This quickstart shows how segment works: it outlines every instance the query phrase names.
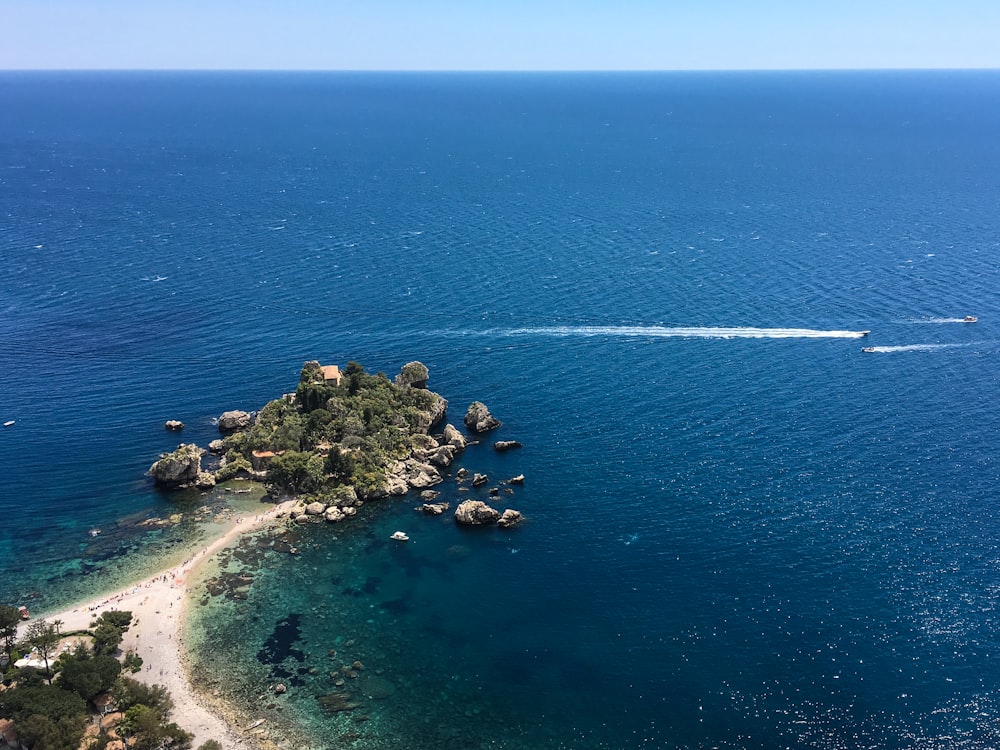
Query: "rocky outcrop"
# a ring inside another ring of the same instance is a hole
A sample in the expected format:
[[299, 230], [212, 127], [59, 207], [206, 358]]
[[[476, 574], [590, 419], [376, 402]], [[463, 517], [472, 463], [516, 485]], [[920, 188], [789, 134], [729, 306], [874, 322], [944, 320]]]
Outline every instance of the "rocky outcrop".
[[174, 452], [164, 455], [150, 466], [149, 473], [154, 479], [157, 485], [169, 488], [179, 488], [191, 486], [197, 483], [202, 472], [201, 467], [201, 458], [206, 451], [193, 444], [181, 444]]
[[496, 441], [493, 445], [494, 450], [498, 452], [504, 452], [523, 447], [523, 444], [514, 440], [508, 440], [506, 441]]
[[415, 509], [427, 515], [433, 515], [431, 516], [441, 515], [449, 509], [450, 504], [446, 502], [440, 503], [425, 503]]
[[213, 473], [205, 471], [199, 471], [198, 475], [194, 483], [197, 488], [204, 490], [213, 488], [216, 484], [216, 479]]
[[511, 528], [516, 526], [523, 522], [524, 519], [522, 514], [518, 511], [511, 509], [506, 509], [497, 521], [497, 525], [501, 528]]
[[211, 441], [208, 445], [208, 449], [211, 453], [220, 455], [226, 452], [226, 447], [224, 441], [219, 439], [216, 439]]
[[459, 452], [464, 450], [467, 446], [468, 442], [464, 435], [456, 428], [450, 424], [446, 424], [443, 431], [443, 437], [445, 444], [450, 445]]
[[510, 484], [519, 485], [523, 485], [525, 480], [525, 475], [521, 474], [511, 478], [509, 481]]
[[318, 516], [323, 515], [327, 508], [324, 503], [317, 501], [306, 505], [305, 510], [305, 514]]
[[426, 390], [429, 376], [428, 368], [419, 361], [413, 361], [404, 365], [394, 381], [396, 386], [409, 386]]
[[456, 455], [456, 449], [450, 445], [440, 445], [436, 439], [428, 435], [414, 436], [415, 447], [412, 452], [413, 458], [420, 462], [431, 464], [436, 467], [445, 468], [453, 462]]
[[497, 522], [501, 515], [496, 509], [481, 501], [475, 500], [469, 500], [461, 503], [457, 508], [455, 512], [455, 519], [459, 524], [476, 526], [489, 525]]
[[169, 431], [180, 431], [184, 429], [184, 423], [178, 420], [167, 420], [164, 425], [165, 429]]
[[248, 428], [251, 424], [252, 418], [248, 412], [236, 410], [232, 410], [223, 413], [218, 419], [218, 427], [220, 431], [224, 433], [231, 432]]
[[468, 408], [464, 418], [464, 423], [469, 430], [475, 433], [483, 433], [494, 429], [500, 426], [501, 422], [493, 417], [486, 405], [481, 402], [475, 401]]
[[472, 487], [479, 487], [485, 485], [488, 481], [488, 476], [480, 473], [475, 473], [472, 480]]
[[429, 412], [429, 422], [426, 431], [432, 429], [444, 419], [447, 413], [448, 401], [435, 393], [435, 398]]

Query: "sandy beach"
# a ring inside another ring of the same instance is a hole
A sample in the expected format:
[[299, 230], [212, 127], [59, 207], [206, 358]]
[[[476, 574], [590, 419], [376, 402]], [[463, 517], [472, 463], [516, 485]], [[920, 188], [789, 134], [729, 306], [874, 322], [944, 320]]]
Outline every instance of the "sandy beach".
[[[133, 621], [120, 646], [122, 652], [133, 650], [143, 659], [142, 671], [133, 676], [144, 682], [163, 685], [170, 693], [174, 703], [171, 720], [194, 735], [193, 748], [213, 738], [227, 750], [247, 749], [255, 746], [238, 727], [233, 726], [207, 705], [205, 699], [194, 690], [188, 676], [182, 638], [182, 623], [187, 602], [188, 584], [198, 567], [241, 535], [263, 527], [284, 514], [292, 503], [284, 503], [259, 514], [236, 516], [226, 530], [182, 562], [119, 591], [98, 597], [66, 610], [42, 615], [49, 622], [61, 620], [61, 631], [69, 632], [88, 628], [93, 618], [106, 611], [123, 610], [133, 612]], [[29, 624], [23, 623], [20, 636]]]

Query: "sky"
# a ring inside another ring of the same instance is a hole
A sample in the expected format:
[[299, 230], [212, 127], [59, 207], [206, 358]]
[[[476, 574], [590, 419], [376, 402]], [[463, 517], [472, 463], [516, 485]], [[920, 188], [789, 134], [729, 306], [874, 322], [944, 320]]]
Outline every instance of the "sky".
[[923, 68], [1000, 68], [1000, 0], [283, 0], [0, 0], [0, 69], [489, 70], [702, 70]]

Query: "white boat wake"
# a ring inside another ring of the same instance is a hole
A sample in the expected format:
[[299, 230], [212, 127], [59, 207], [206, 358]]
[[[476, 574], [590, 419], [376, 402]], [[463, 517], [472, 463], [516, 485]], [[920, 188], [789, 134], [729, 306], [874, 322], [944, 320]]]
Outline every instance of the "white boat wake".
[[966, 346], [966, 344], [913, 344], [911, 345], [885, 346], [880, 346], [866, 347], [864, 351], [874, 353], [889, 353], [919, 351], [929, 351]]
[[769, 339], [808, 338], [839, 338], [856, 339], [865, 337], [870, 331], [830, 330], [822, 330], [799, 328], [719, 327], [674, 327], [652, 326], [556, 326], [510, 329], [500, 332], [507, 336], [627, 337], [684, 338], [732, 339], [736, 338]]

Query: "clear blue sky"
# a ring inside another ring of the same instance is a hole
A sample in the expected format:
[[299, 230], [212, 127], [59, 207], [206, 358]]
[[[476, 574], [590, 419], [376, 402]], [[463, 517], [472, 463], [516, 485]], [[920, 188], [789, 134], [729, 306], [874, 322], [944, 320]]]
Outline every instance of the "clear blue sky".
[[0, 69], [281, 69], [416, 70], [584, 70], [894, 68], [1000, 68], [1000, 0], [573, 0], [170, 0], [0, 0]]

